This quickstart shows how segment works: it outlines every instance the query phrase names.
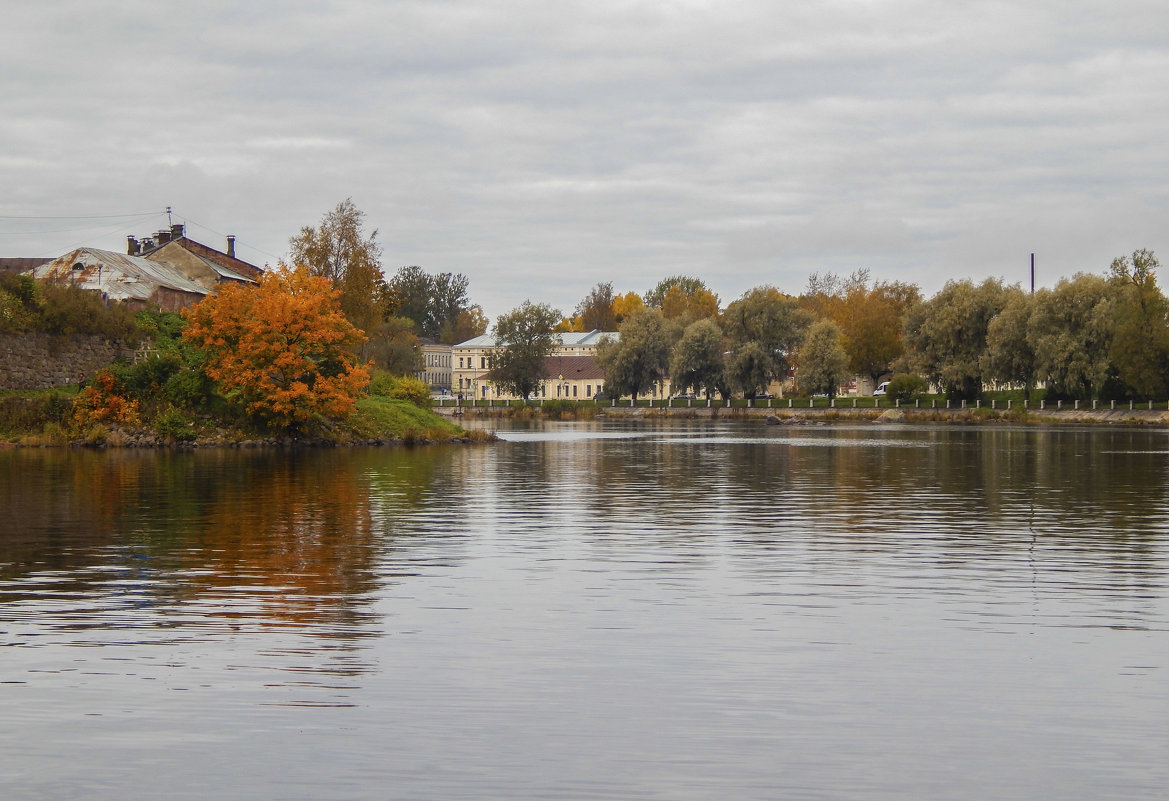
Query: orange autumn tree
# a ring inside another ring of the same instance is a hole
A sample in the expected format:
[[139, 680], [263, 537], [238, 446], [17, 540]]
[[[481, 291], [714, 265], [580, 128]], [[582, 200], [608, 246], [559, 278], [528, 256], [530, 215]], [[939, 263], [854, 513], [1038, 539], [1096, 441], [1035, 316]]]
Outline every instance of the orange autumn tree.
[[327, 278], [311, 275], [305, 267], [292, 270], [282, 266], [264, 274], [258, 285], [228, 284], [183, 313], [188, 322], [182, 337], [205, 354], [204, 370], [229, 400], [241, 403], [248, 414], [267, 422], [274, 429], [299, 429], [318, 416], [339, 420], [349, 415], [369, 380], [369, 366], [359, 363], [353, 349], [366, 339], [346, 318], [339, 307], [339, 293]]

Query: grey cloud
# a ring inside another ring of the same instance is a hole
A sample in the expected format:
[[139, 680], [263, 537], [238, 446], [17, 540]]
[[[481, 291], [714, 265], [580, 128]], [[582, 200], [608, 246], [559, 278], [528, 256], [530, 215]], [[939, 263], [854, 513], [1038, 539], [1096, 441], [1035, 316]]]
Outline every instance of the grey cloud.
[[[531, 297], [569, 310], [597, 281], [612, 280], [620, 291], [644, 291], [666, 274], [701, 274], [727, 301], [760, 282], [798, 292], [811, 270], [870, 268], [880, 278], [918, 281], [930, 293], [948, 278], [1004, 273], [1038, 249], [1051, 269], [1104, 269], [1112, 257], [1141, 246], [1166, 251], [1169, 97], [1160, 86], [1169, 65], [1169, 10], [1154, 2], [861, 3], [543, 2], [206, 2], [176, 6], [122, 1], [22, 4], [7, 10], [0, 50], [0, 181], [0, 215], [63, 215], [173, 208], [207, 227], [209, 240], [228, 231], [261, 262], [286, 252], [288, 237], [351, 196], [383, 239], [388, 273], [405, 263], [466, 273], [491, 317]], [[0, 218], [0, 247], [6, 255], [54, 255], [78, 237]], [[126, 232], [94, 228], [89, 246], [118, 248]]]

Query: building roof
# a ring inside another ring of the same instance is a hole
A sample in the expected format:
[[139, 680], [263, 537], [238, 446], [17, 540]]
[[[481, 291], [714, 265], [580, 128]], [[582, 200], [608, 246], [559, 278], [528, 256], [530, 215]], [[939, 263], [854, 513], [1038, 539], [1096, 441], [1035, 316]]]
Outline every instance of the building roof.
[[[598, 345], [601, 340], [606, 338], [619, 339], [619, 332], [604, 332], [595, 330], [588, 332], [559, 332], [555, 335], [559, 337], [562, 347], [586, 347]], [[455, 348], [492, 348], [497, 347], [496, 338], [491, 334], [484, 334], [453, 346]]]
[[[589, 380], [604, 381], [604, 372], [591, 356], [577, 355], [575, 356], [549, 356], [544, 359], [544, 380], [561, 379], [568, 381], [575, 380]], [[475, 377], [480, 381], [490, 380], [490, 372], [485, 372]]]
[[38, 258], [4, 257], [0, 257], [0, 272], [25, 272], [46, 263], [51, 260], [42, 257]]
[[83, 289], [103, 292], [112, 300], [149, 300], [156, 289], [162, 287], [193, 294], [207, 295], [208, 289], [192, 281], [164, 262], [153, 261], [145, 258], [90, 248], [79, 248], [33, 270], [32, 275], [39, 280], [54, 280], [71, 282]]
[[[165, 249], [168, 244], [180, 247], [198, 257], [223, 277], [233, 280], [248, 281], [258, 281], [264, 270], [232, 255], [222, 252], [182, 235], [158, 246], [147, 255], [151, 256]], [[165, 254], [161, 252], [160, 257], [165, 261]]]

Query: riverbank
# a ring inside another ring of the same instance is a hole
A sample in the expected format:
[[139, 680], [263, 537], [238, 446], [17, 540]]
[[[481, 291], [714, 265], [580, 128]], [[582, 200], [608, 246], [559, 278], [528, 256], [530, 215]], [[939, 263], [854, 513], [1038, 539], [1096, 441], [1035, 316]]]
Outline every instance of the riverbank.
[[693, 419], [758, 420], [782, 425], [823, 424], [834, 422], [869, 423], [934, 423], [975, 424], [998, 423], [1050, 425], [1132, 425], [1169, 427], [1169, 411], [1142, 409], [1051, 409], [1037, 410], [977, 408], [956, 409], [932, 408], [828, 408], [708, 407], [704, 406], [678, 407], [581, 406], [574, 410], [557, 408], [545, 415], [536, 407], [434, 407], [436, 413], [446, 417], [501, 418], [530, 417], [566, 420], [583, 419]]
[[352, 415], [342, 420], [317, 419], [308, 431], [274, 433], [208, 415], [189, 411], [176, 415], [173, 410], [156, 416], [151, 425], [121, 425], [106, 421], [83, 426], [70, 422], [71, 397], [63, 399], [49, 393], [38, 391], [6, 394], [0, 448], [39, 447], [177, 449], [221, 448], [320, 448], [377, 446], [413, 446], [453, 443], [493, 442], [495, 435], [483, 430], [465, 430], [453, 420], [405, 400], [374, 395], [359, 400]]

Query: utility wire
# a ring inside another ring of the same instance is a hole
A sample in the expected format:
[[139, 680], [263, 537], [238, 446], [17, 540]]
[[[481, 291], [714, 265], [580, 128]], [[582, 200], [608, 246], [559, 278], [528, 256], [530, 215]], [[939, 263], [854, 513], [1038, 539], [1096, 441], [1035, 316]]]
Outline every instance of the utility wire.
[[0, 215], [0, 219], [21, 220], [78, 220], [101, 219], [109, 219], [153, 216], [164, 212], [152, 211], [150, 212], [144, 212], [108, 215], [54, 215], [32, 216]]

